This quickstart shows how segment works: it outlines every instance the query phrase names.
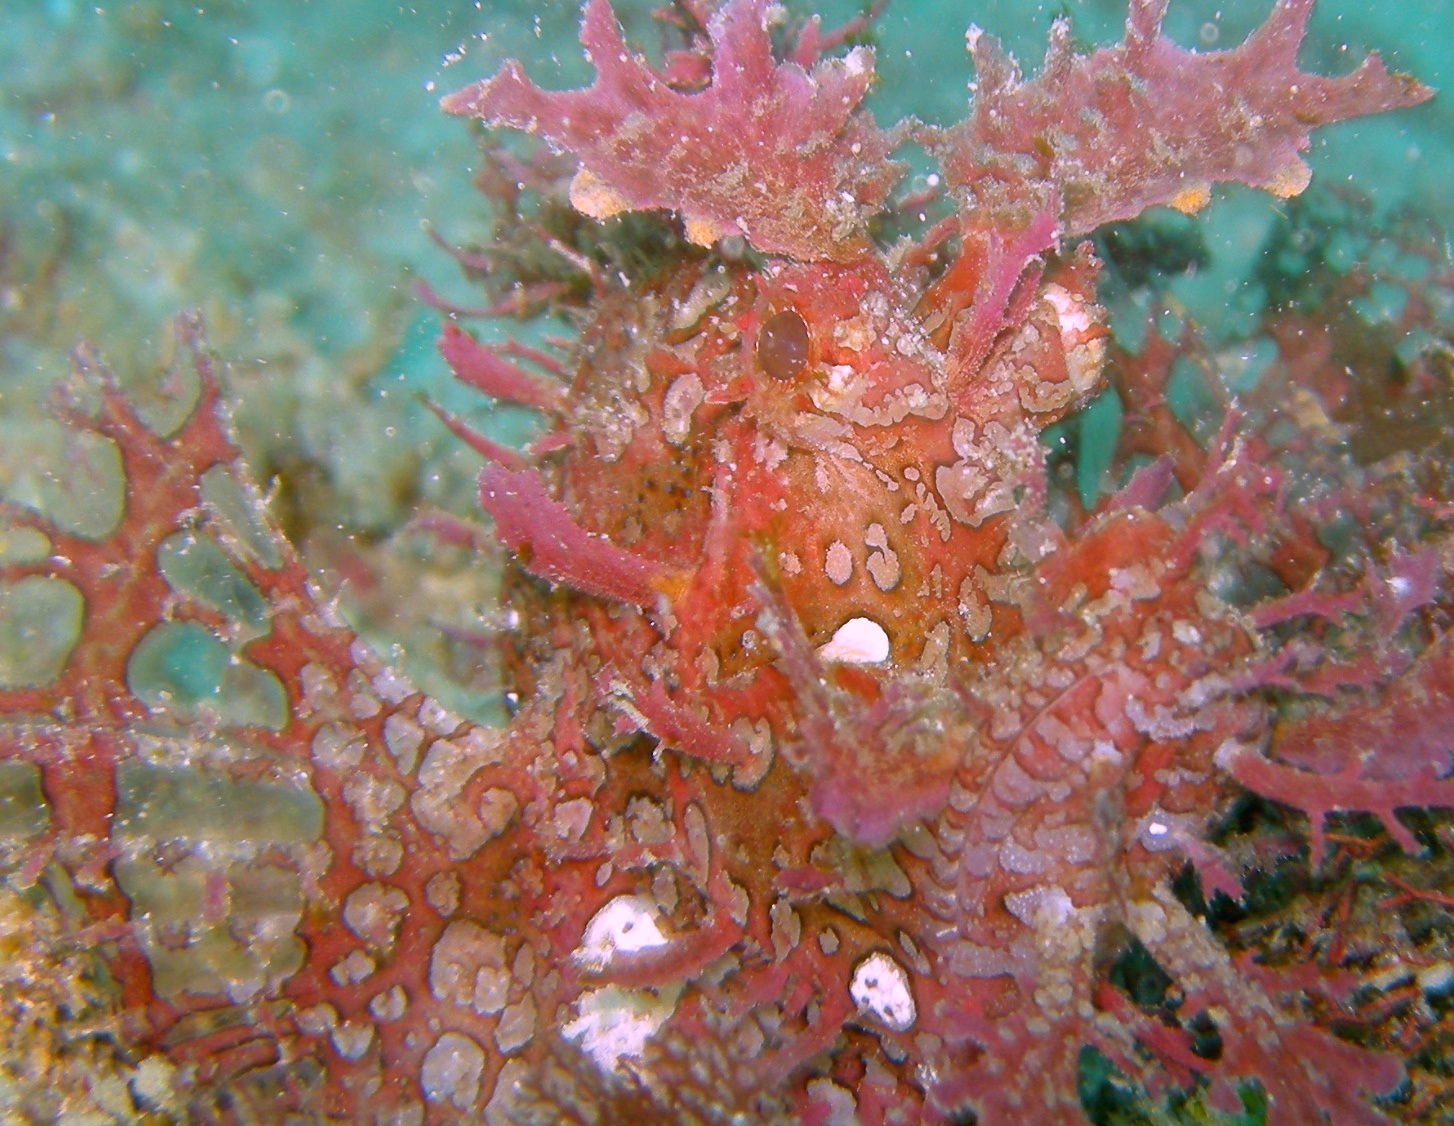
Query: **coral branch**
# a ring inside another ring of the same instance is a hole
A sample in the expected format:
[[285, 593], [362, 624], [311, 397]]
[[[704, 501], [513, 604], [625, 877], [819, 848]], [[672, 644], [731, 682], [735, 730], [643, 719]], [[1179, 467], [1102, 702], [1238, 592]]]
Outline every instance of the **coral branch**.
[[558, 409], [563, 397], [562, 387], [547, 379], [533, 375], [500, 357], [496, 351], [482, 344], [452, 322], [445, 322], [437, 344], [438, 350], [459, 381], [493, 398], [547, 411]]
[[497, 536], [520, 555], [522, 563], [535, 575], [589, 594], [620, 600], [645, 607], [655, 603], [666, 568], [621, 549], [604, 538], [587, 533], [574, 520], [565, 506], [549, 497], [539, 474], [532, 470], [511, 470], [492, 464], [481, 473], [480, 486], [481, 504], [495, 520]]
[[524, 470], [529, 463], [517, 450], [494, 441], [470, 427], [456, 415], [426, 398], [423, 403], [454, 435], [487, 460], [513, 471]]
[[1265, 24], [1237, 48], [1203, 54], [1179, 48], [1159, 32], [1169, 0], [1132, 0], [1125, 42], [1080, 58], [1073, 53], [1068, 20], [1055, 22], [1042, 74], [1028, 85], [995, 40], [974, 28], [968, 39], [978, 74], [978, 91], [971, 116], [941, 140], [947, 182], [961, 190], [966, 204], [1000, 227], [1020, 227], [1045, 206], [1057, 210], [1063, 235], [1084, 235], [1107, 223], [1131, 218], [1157, 203], [1192, 212], [1204, 205], [1215, 182], [1239, 182], [1284, 197], [1300, 194], [1311, 174], [1301, 157], [1314, 127], [1416, 104], [1433, 93], [1409, 77], [1389, 73], [1376, 56], [1367, 57], [1353, 73], [1342, 77], [1311, 76], [1297, 69], [1296, 56], [1314, 0], [1279, 0]]
[[1423, 851], [1413, 833], [1398, 820], [1394, 813], [1398, 808], [1454, 807], [1454, 779], [1441, 778], [1432, 766], [1397, 781], [1368, 779], [1359, 775], [1362, 748], [1356, 758], [1351, 756], [1349, 766], [1337, 774], [1321, 774], [1292, 767], [1262, 756], [1241, 743], [1229, 743], [1217, 756], [1217, 764], [1242, 785], [1263, 796], [1305, 812], [1310, 818], [1311, 854], [1315, 863], [1322, 861], [1324, 836], [1323, 821], [1330, 812], [1361, 811], [1377, 814], [1392, 837], [1411, 855]]
[[548, 93], [531, 84], [518, 63], [509, 61], [499, 75], [443, 99], [445, 110], [536, 133], [554, 146], [575, 153], [581, 162], [570, 195], [580, 212], [602, 220], [627, 210], [669, 208], [681, 213], [690, 240], [705, 246], [729, 235], [743, 236], [759, 250], [807, 259], [851, 259], [868, 250], [866, 225], [898, 179], [898, 170], [885, 159], [893, 143], [858, 106], [873, 79], [872, 52], [857, 47], [841, 60], [822, 61], [811, 69], [774, 59], [766, 22], [770, 11], [767, 0], [730, 0], [708, 22], [713, 83], [697, 93], [678, 90], [625, 46], [608, 0], [588, 0], [580, 38], [599, 74], [594, 85], [584, 90]]

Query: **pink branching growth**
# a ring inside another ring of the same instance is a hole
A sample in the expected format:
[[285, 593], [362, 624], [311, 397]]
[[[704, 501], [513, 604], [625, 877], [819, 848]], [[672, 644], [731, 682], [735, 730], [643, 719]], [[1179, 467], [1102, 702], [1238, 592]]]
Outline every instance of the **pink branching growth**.
[[1047, 210], [1008, 242], [997, 230], [978, 228], [966, 239], [953, 265], [926, 296], [923, 303], [930, 312], [925, 325], [930, 331], [944, 333], [952, 322], [954, 327], [954, 352], [966, 374], [976, 374], [999, 334], [1023, 319], [1041, 278], [1041, 256], [1053, 247], [1056, 233], [1054, 213]]
[[1348, 614], [1370, 613], [1379, 637], [1386, 642], [1412, 611], [1433, 601], [1441, 573], [1437, 550], [1427, 549], [1419, 552], [1394, 554], [1384, 574], [1369, 564], [1363, 583], [1353, 589], [1330, 593], [1308, 588], [1257, 606], [1250, 614], [1257, 628], [1265, 628], [1303, 615], [1316, 616], [1335, 621]]
[[[326, 969], [353, 940], [338, 923], [339, 910], [391, 847], [424, 862], [438, 850], [414, 824], [390, 845], [379, 835], [381, 806], [344, 800], [342, 792], [401, 795], [398, 762], [364, 756], [354, 738], [368, 727], [381, 748], [384, 708], [363, 701], [381, 688], [393, 708], [419, 708], [423, 698], [395, 674], [385, 672], [350, 632], [313, 601], [308, 573], [267, 521], [258, 495], [246, 481], [219, 407], [219, 385], [196, 318], [180, 317], [174, 384], [200, 380], [200, 392], [173, 433], [160, 435], [144, 422], [90, 349], [77, 351], [77, 375], [85, 401], [98, 400], [95, 412], [67, 410], [72, 430], [106, 438], [115, 448], [125, 501], [117, 526], [92, 541], [73, 538], [40, 516], [22, 517], [57, 549], [30, 571], [73, 587], [87, 605], [79, 638], [60, 673], [41, 686], [0, 691], [0, 761], [29, 764], [44, 791], [49, 825], [39, 839], [4, 843], [7, 861], [20, 848], [22, 875], [55, 863], [71, 873], [78, 890], [77, 910], [92, 922], [124, 921], [112, 967], [140, 1050], [166, 1055], [188, 1121], [218, 1121], [213, 1095], [225, 1086], [237, 1108], [260, 1075], [279, 1075], [311, 1052], [275, 1001], [303, 948], [318, 959], [291, 980], [311, 1005], [334, 990]], [[168, 795], [208, 794], [218, 809], [234, 809], [244, 792], [300, 815], [273, 838], [266, 814], [233, 825], [212, 810], [164, 807]], [[197, 915], [182, 931], [167, 930], [145, 906], [148, 885], [187, 896], [195, 883]], [[340, 1088], [328, 1097], [285, 1078], [291, 1107], [356, 1116], [363, 1108]], [[270, 918], [282, 921], [297, 902], [298, 938], [272, 934], [273, 921], [252, 931], [247, 900], [267, 885]], [[423, 932], [393, 924], [368, 933], [378, 947], [412, 946]], [[225, 590], [187, 583], [186, 557], [201, 560], [229, 582]], [[262, 710], [229, 712], [228, 691], [249, 690], [270, 705]], [[327, 1011], [353, 1029], [361, 1009], [336, 994]], [[222, 648], [218, 685], [207, 685], [208, 653]], [[380, 1094], [384, 1105], [396, 1103], [398, 1086]], [[444, 722], [449, 714], [430, 701], [426, 710]], [[267, 968], [280, 953], [291, 969]], [[319, 846], [338, 861], [317, 864]], [[141, 655], [171, 649], [157, 662]], [[260, 845], [268, 860], [251, 866]]]
[[541, 410], [554, 410], [561, 404], [563, 393], [560, 385], [545, 377], [534, 374], [505, 359], [495, 350], [483, 344], [451, 322], [445, 322], [437, 344], [438, 350], [459, 381], [495, 399]]
[[1450, 734], [1448, 717], [1454, 705], [1454, 635], [1444, 634], [1402, 675], [1363, 700], [1333, 712], [1318, 710], [1305, 717], [1284, 722], [1274, 732], [1270, 758], [1241, 745], [1229, 745], [1218, 758], [1221, 766], [1246, 787], [1264, 796], [1306, 812], [1311, 821], [1313, 861], [1321, 860], [1325, 815], [1346, 810], [1376, 813], [1394, 839], [1410, 854], [1422, 851], [1419, 842], [1394, 814], [1398, 808], [1454, 807], [1454, 735]]
[[1159, 32], [1169, 0], [1132, 0], [1125, 42], [1080, 58], [1073, 53], [1068, 20], [1056, 21], [1042, 74], [1029, 84], [991, 36], [972, 28], [969, 41], [979, 80], [972, 115], [939, 141], [947, 178], [987, 225], [1014, 229], [1048, 206], [1059, 214], [1061, 234], [1077, 237], [1160, 204], [1191, 212], [1204, 205], [1215, 182], [1240, 182], [1285, 197], [1301, 193], [1311, 174], [1302, 157], [1313, 128], [1423, 102], [1433, 92], [1407, 76], [1390, 74], [1375, 55], [1365, 59], [1351, 75], [1333, 78], [1301, 73], [1295, 59], [1314, 0], [1279, 0], [1268, 20], [1238, 48], [1204, 54], [1179, 48]]
[[[84, 395], [101, 388], [99, 415], [93, 419], [68, 401], [60, 413], [79, 430], [88, 430], [113, 442], [120, 456], [122, 471], [134, 490], [126, 496], [126, 510], [115, 535], [128, 538], [128, 548], [139, 557], [153, 555], [167, 535], [177, 530], [170, 521], [176, 512], [195, 509], [201, 502], [200, 480], [207, 469], [236, 455], [216, 415], [221, 392], [210, 360], [203, 351], [200, 323], [186, 315], [177, 321], [177, 372], [170, 377], [180, 381], [189, 361], [195, 362], [200, 405], [177, 432], [165, 438], [154, 435], [119, 390], [115, 376], [90, 346], [80, 345], [73, 354], [77, 391]], [[166, 601], [167, 585], [159, 574], [148, 569], [117, 569], [112, 544], [61, 531], [36, 512], [8, 512], [4, 515], [45, 533], [54, 547], [50, 558], [33, 564], [10, 564], [0, 567], [0, 578], [13, 582], [32, 575], [56, 578], [81, 591], [99, 594], [89, 613], [91, 622], [111, 643], [108, 647], [80, 647], [59, 678], [46, 685], [0, 695], [0, 710], [41, 714], [56, 711], [64, 700], [79, 718], [124, 721], [139, 715], [125, 685], [124, 668], [118, 665], [114, 654], [129, 652], [147, 631], [155, 607]], [[112, 483], [95, 482], [98, 491]], [[64, 564], [57, 575], [55, 561]]]
[[426, 406], [454, 435], [487, 460], [511, 471], [524, 470], [528, 464], [525, 458], [515, 449], [497, 442], [478, 432], [453, 413], [430, 401], [426, 401]]
[[481, 473], [480, 486], [481, 504], [494, 519], [497, 537], [519, 555], [526, 568], [538, 576], [582, 592], [644, 606], [653, 605], [668, 570], [658, 564], [620, 548], [605, 539], [582, 530], [565, 506], [550, 496], [539, 474], [531, 469], [513, 471], [491, 464]]
[[[1184, 907], [1162, 889], [1134, 924], [1140, 938], [1154, 942], [1159, 963], [1185, 984], [1184, 1013], [1240, 1014], [1237, 1023], [1218, 1021], [1222, 1050], [1216, 1064], [1188, 1053], [1175, 1056], [1180, 1064], [1210, 1079], [1209, 1103], [1215, 1108], [1233, 1115], [1243, 1109], [1233, 1077], [1256, 1077], [1264, 1086], [1278, 1121], [1354, 1123], [1373, 1126], [1389, 1120], [1365, 1101], [1368, 1094], [1388, 1094], [1403, 1080], [1403, 1067], [1395, 1057], [1368, 1051], [1337, 1039], [1328, 1032], [1268, 1006], [1265, 999], [1290, 982], [1246, 959], [1239, 963], [1191, 921]], [[1171, 1046], [1161, 1030], [1152, 1029], [1150, 1037], [1138, 1029], [1138, 1039], [1154, 1050]]]
[[732, 0], [710, 18], [712, 84], [697, 92], [679, 90], [626, 47], [608, 0], [589, 0], [580, 38], [599, 75], [587, 90], [547, 93], [530, 82], [518, 62], [510, 61], [499, 75], [443, 99], [445, 110], [528, 131], [577, 156], [581, 164], [571, 188], [571, 201], [581, 213], [603, 219], [628, 210], [667, 208], [680, 213], [690, 240], [704, 246], [730, 235], [743, 236], [758, 250], [806, 259], [852, 259], [868, 249], [867, 224], [899, 177], [897, 168], [885, 160], [893, 144], [859, 105], [874, 78], [872, 52], [857, 47], [842, 59], [821, 61], [811, 68], [775, 60], [767, 26], [767, 0]]

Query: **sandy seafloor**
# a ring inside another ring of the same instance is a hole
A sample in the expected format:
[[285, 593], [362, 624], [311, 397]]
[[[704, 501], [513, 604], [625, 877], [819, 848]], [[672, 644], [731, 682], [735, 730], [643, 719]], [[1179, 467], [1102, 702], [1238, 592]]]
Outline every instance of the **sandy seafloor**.
[[[431, 344], [438, 318], [415, 297], [417, 279], [467, 306], [478, 300], [425, 228], [461, 244], [488, 233], [488, 212], [469, 182], [478, 155], [468, 125], [437, 110], [439, 95], [495, 72], [506, 57], [520, 56], [543, 86], [579, 85], [590, 77], [576, 42], [576, 0], [406, 4], [376, 0], [221, 0], [217, 2], [0, 0], [0, 493], [31, 503], [44, 491], [46, 428], [33, 422], [48, 390], [67, 370], [67, 349], [84, 336], [99, 347], [123, 377], [146, 376], [165, 355], [171, 316], [184, 307], [203, 311], [213, 345], [228, 362], [228, 395], [247, 457], [312, 563], [323, 569], [358, 549], [372, 575], [406, 582], [421, 549], [390, 538], [422, 504], [470, 513], [477, 460], [418, 405], [418, 390], [509, 437], [530, 422], [452, 388]], [[1066, 10], [1084, 43], [1117, 39], [1126, 12], [1122, 1], [893, 0], [881, 21], [875, 112], [886, 125], [906, 114], [948, 123], [963, 113], [970, 74], [961, 35], [972, 22], [998, 35], [1033, 73], [1051, 17]], [[1439, 213], [1454, 211], [1454, 105], [1446, 97], [1420, 109], [1322, 131], [1310, 156], [1321, 185], [1349, 177], [1387, 209], [1410, 201]], [[1349, 0], [1322, 0], [1303, 54], [1305, 68], [1338, 73], [1376, 46], [1393, 66], [1440, 87], [1451, 64], [1439, 45], [1454, 40], [1454, 0], [1387, 6]], [[1249, 327], [1259, 300], [1246, 284], [1279, 203], [1256, 192], [1226, 188], [1201, 220], [1215, 258], [1199, 276], [1178, 281], [1179, 295], [1205, 330], [1232, 340]], [[375, 614], [379, 644], [403, 644], [402, 657], [418, 676], [462, 658], [438, 650], [440, 624], [467, 630], [480, 622], [490, 583], [464, 560], [420, 586], [415, 606]], [[1181, 44], [1234, 46], [1268, 11], [1266, 0], [1176, 0], [1166, 28]], [[656, 43], [648, 0], [620, 0], [622, 20], [638, 42]], [[487, 677], [472, 688], [435, 684], [450, 702], [480, 715], [490, 708]], [[857, 6], [837, 0], [821, 6], [829, 27], [854, 14]]]

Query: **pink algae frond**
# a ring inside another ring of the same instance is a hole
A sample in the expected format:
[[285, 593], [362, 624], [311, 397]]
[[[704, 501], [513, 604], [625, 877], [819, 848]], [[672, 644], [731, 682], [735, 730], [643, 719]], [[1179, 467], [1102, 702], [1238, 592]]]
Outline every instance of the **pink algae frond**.
[[581, 213], [603, 220], [627, 210], [670, 209], [679, 212], [691, 241], [706, 246], [726, 236], [743, 236], [758, 250], [805, 259], [850, 260], [868, 250], [867, 224], [899, 177], [897, 168], [885, 160], [894, 143], [859, 106], [873, 80], [873, 52], [858, 46], [841, 59], [821, 60], [811, 67], [775, 59], [769, 34], [767, 0], [739, 0], [723, 5], [708, 22], [712, 84], [698, 91], [681, 90], [626, 47], [608, 0], [590, 0], [585, 9], [580, 39], [599, 74], [591, 88], [562, 92], [543, 92], [513, 60], [496, 76], [444, 98], [445, 110], [532, 132], [580, 159], [570, 198]]
[[604, 538], [591, 535], [576, 523], [565, 506], [550, 497], [538, 472], [527, 469], [512, 471], [491, 463], [482, 471], [480, 487], [482, 505], [495, 521], [496, 536], [522, 556], [527, 569], [541, 577], [587, 593], [644, 606], [652, 605], [666, 576], [666, 568], [619, 548]]
[[1241, 45], [1230, 50], [1201, 53], [1176, 47], [1159, 29], [1170, 0], [1132, 0], [1124, 43], [1080, 57], [1073, 52], [1068, 20], [1055, 22], [1042, 74], [1032, 82], [1023, 82], [1018, 67], [991, 36], [972, 28], [968, 38], [979, 81], [972, 113], [963, 123], [930, 140], [944, 162], [946, 178], [984, 225], [1017, 228], [1048, 207], [1058, 211], [1062, 236], [1082, 236], [1107, 223], [1133, 218], [1153, 205], [1167, 205], [1192, 213], [1206, 203], [1213, 184], [1236, 181], [1285, 198], [1303, 192], [1311, 174], [1302, 157], [1314, 129], [1331, 123], [1417, 104], [1432, 96], [1432, 91], [1408, 76], [1390, 73], [1374, 54], [1349, 75], [1329, 78], [1299, 71], [1296, 58], [1314, 0], [1279, 0], [1266, 22]]
[[1409, 854], [1423, 850], [1417, 838], [1394, 814], [1400, 808], [1454, 808], [1454, 741], [1448, 731], [1448, 713], [1454, 702], [1454, 638], [1444, 633], [1401, 675], [1378, 688], [1364, 692], [1335, 711], [1316, 711], [1281, 723], [1274, 732], [1270, 757], [1254, 753], [1242, 744], [1230, 744], [1218, 758], [1223, 769], [1253, 791], [1305, 812], [1309, 817], [1313, 861], [1322, 859], [1325, 816], [1339, 811], [1364, 811], [1376, 814], [1395, 841]]
[[[0, 841], [0, 863], [13, 886], [66, 901], [71, 943], [97, 947], [116, 985], [128, 1045], [185, 1122], [276, 1121], [291, 1108], [313, 1121], [424, 1120], [423, 1101], [460, 1097], [466, 1086], [437, 1073], [459, 1031], [420, 1037], [444, 923], [419, 905], [448, 903], [453, 860], [510, 831], [517, 807], [515, 768], [539, 745], [532, 734], [507, 761], [493, 731], [466, 724], [383, 665], [315, 594], [306, 570], [269, 520], [221, 415], [219, 382], [197, 318], [184, 315], [177, 324], [178, 426], [161, 434], [136, 411], [92, 349], [76, 349], [77, 403], [63, 412], [70, 429], [111, 444], [125, 501], [114, 527], [93, 539], [71, 534], [38, 512], [4, 511], [9, 523], [43, 534], [52, 551], [34, 560], [0, 563], [0, 584], [40, 579], [72, 588], [85, 604], [78, 638], [57, 672], [32, 684], [0, 683], [0, 765], [39, 808], [18, 834], [16, 818]], [[475, 1090], [501, 1068], [474, 1046]], [[272, 707], [237, 710], [227, 700], [251, 689]], [[518, 1047], [523, 1022], [518, 1016], [503, 1041]], [[468, 784], [474, 801], [456, 805]]]
[[452, 322], [444, 322], [437, 348], [458, 380], [495, 399], [541, 410], [556, 410], [564, 397], [561, 387], [547, 377], [536, 375], [508, 361], [496, 350], [482, 344]]

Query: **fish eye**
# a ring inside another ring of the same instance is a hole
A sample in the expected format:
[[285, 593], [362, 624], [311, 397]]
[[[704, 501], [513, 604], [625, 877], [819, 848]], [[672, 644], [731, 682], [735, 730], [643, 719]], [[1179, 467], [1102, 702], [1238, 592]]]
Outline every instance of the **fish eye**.
[[810, 339], [808, 328], [802, 317], [794, 310], [789, 309], [775, 314], [766, 320], [759, 331], [756, 348], [758, 362], [764, 372], [774, 379], [784, 381], [794, 379], [803, 371], [808, 362]]

